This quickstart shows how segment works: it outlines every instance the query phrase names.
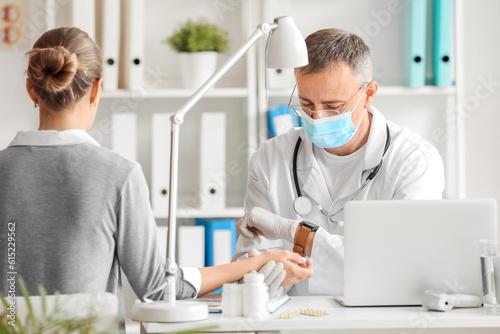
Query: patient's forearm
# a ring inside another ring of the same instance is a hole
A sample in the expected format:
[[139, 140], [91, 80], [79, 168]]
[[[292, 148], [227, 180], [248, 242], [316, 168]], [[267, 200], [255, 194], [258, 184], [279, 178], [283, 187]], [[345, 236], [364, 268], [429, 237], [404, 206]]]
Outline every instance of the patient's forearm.
[[262, 256], [259, 256], [221, 265], [209, 267], [199, 268], [202, 279], [201, 287], [198, 294], [199, 296], [220, 288], [225, 283], [239, 281], [247, 273], [252, 270], [259, 270], [264, 265], [266, 260]]

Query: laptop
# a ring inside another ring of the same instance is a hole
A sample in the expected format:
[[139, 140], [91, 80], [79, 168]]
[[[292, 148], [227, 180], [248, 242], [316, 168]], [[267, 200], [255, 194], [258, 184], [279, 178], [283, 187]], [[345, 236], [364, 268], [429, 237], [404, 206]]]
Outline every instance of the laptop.
[[451, 293], [472, 294], [482, 297], [482, 289], [479, 246], [479, 239], [497, 239], [497, 214], [496, 201], [492, 199], [466, 199], [456, 200], [353, 201], [346, 203], [344, 217], [344, 296], [336, 298], [345, 306], [376, 306], [421, 305], [421, 298], [424, 291], [430, 289]]

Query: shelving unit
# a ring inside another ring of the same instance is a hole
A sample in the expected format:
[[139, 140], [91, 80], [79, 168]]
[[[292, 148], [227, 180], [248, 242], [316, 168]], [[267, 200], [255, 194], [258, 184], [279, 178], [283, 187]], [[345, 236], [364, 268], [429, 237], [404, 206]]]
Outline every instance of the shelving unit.
[[[287, 6], [279, 7], [280, 12], [271, 16], [292, 15], [304, 37], [316, 30], [328, 27], [338, 27], [360, 34], [371, 47], [374, 65], [374, 78], [379, 84], [375, 105], [390, 119], [401, 125], [405, 125], [418, 132], [427, 140], [436, 129], [446, 134], [443, 142], [433, 143], [441, 153], [445, 164], [447, 184], [445, 198], [465, 197], [465, 178], [464, 125], [459, 111], [463, 93], [461, 28], [463, 0], [455, 0], [455, 86], [444, 87], [428, 86], [413, 88], [402, 86], [401, 31], [402, 15], [393, 15], [377, 36], [366, 35], [368, 24], [376, 22], [375, 14], [387, 9], [391, 0], [366, 0], [348, 1], [312, 0], [306, 3], [296, 0], [289, 0]], [[240, 217], [243, 213], [242, 205], [246, 187], [248, 159], [261, 143], [267, 139], [267, 110], [274, 106], [288, 103], [293, 86], [280, 89], [270, 89], [266, 100], [264, 56], [265, 37], [246, 55], [246, 59], [217, 84], [188, 115], [181, 131], [181, 150], [191, 153], [180, 157], [180, 168], [193, 176], [198, 175], [196, 143], [199, 116], [202, 111], [225, 111], [231, 121], [228, 125], [228, 160], [237, 160], [242, 172], [233, 178], [228, 188], [228, 208], [214, 211], [182, 206], [177, 210], [180, 218], [206, 217]], [[183, 5], [166, 4], [160, 0], [147, 0], [147, 14], [153, 16], [147, 22], [153, 22], [160, 7], [164, 9], [171, 5], [170, 18], [162, 18], [164, 34], [157, 33], [158, 28], [151, 23], [146, 32], [150, 35], [146, 41], [146, 61], [152, 68], [165, 67], [170, 76], [156, 87], [138, 92], [123, 90], [102, 93], [103, 101], [112, 111], [114, 103], [134, 100], [138, 106], [130, 109], [138, 113], [140, 126], [148, 132], [147, 118], [153, 112], [175, 112], [194, 91], [178, 87], [176, 77], [176, 55], [159, 41], [170, 33], [176, 24], [190, 17], [207, 16], [230, 32], [232, 50], [222, 57], [227, 57], [254, 31], [258, 24], [272, 21], [263, 8], [273, 0], [243, 0], [237, 3], [228, 0], [222, 19], [209, 0], [189, 0]], [[181, 176], [179, 192], [180, 199], [194, 196], [192, 189], [196, 187], [196, 181]], [[149, 174], [148, 138], [143, 137], [139, 147], [144, 150], [142, 163], [147, 179]], [[415, 117], [421, 114], [425, 122], [422, 128], [413, 128]], [[166, 213], [156, 212], [156, 218], [166, 218]], [[359, 12], [360, 6], [364, 6], [366, 10]], [[191, 13], [184, 8], [195, 8]], [[184, 203], [192, 203], [187, 199]]]
[[[244, 211], [242, 207], [238, 207], [226, 208], [222, 210], [218, 210], [202, 209], [194, 208], [180, 207], [177, 211], [177, 218], [214, 218], [231, 218], [240, 217], [244, 215]], [[155, 214], [155, 218], [160, 219], [167, 219], [169, 215], [163, 214]]]
[[[417, 88], [413, 88], [405, 86], [379, 86], [377, 93], [377, 97], [382, 96], [405, 96], [409, 97], [424, 96], [453, 96], [456, 92], [456, 87], [452, 86], [446, 87], [426, 86]], [[267, 95], [271, 98], [289, 98], [291, 93], [290, 89], [285, 89], [283, 90], [269, 90]]]
[[[444, 197], [449, 198], [464, 198], [466, 194], [465, 187], [465, 155], [464, 120], [461, 115], [460, 104], [463, 99], [463, 48], [462, 44], [463, 34], [463, 0], [455, 0], [454, 55], [454, 62], [455, 85], [446, 87], [428, 86], [414, 88], [403, 85], [402, 40], [402, 31], [403, 19], [401, 13], [392, 15], [388, 8], [395, 3], [389, 0], [372, 0], [344, 1], [312, 0], [305, 3], [298, 0], [289, 0], [287, 6], [283, 6], [284, 14], [293, 16], [304, 37], [319, 29], [335, 27], [356, 33], [362, 37], [371, 49], [374, 69], [374, 80], [378, 82], [379, 88], [374, 102], [375, 108], [380, 104], [384, 109], [378, 108], [388, 119], [414, 130], [435, 145], [441, 153], [445, 166], [446, 187]], [[269, 90], [266, 99], [265, 82], [265, 59], [260, 55], [257, 66], [259, 73], [258, 101], [260, 143], [267, 140], [267, 111], [271, 108], [288, 103], [293, 86], [275, 90]], [[267, 7], [266, 0], [258, 0], [261, 18], [270, 17], [265, 11]], [[415, 123], [416, 114], [429, 123], [419, 128]], [[433, 140], [436, 133], [444, 133], [445, 139]], [[260, 43], [259, 55], [263, 54], [264, 44]], [[427, 53], [427, 62], [431, 62], [430, 53]], [[371, 32], [372, 27], [377, 27], [377, 33]]]
[[[171, 88], [167, 89], [160, 89], [144, 91], [144, 97], [150, 99], [165, 99], [174, 98], [185, 99], [190, 97], [194, 92], [193, 90], [184, 88]], [[248, 89], [245, 87], [228, 87], [226, 88], [216, 88], [212, 90], [205, 95], [205, 98], [246, 98], [248, 95]], [[121, 89], [114, 91], [106, 91], [102, 93], [102, 98], [106, 99], [121, 98], [125, 99], [134, 97], [135, 93], [125, 89]]]
[[[186, 116], [185, 123], [181, 126], [180, 155], [179, 204], [176, 215], [180, 218], [231, 218], [243, 216], [244, 212], [242, 207], [246, 184], [248, 158], [257, 149], [256, 74], [255, 47], [215, 86], [211, 89], [195, 107]], [[161, 42], [180, 23], [190, 18], [194, 19], [203, 17], [229, 31], [230, 43], [230, 50], [225, 54], [220, 55], [219, 66], [235, 51], [257, 27], [247, 14], [253, 11], [252, 1], [246, 0], [237, 3], [231, 2], [217, 8], [213, 2], [204, 0], [190, 0], [176, 6], [172, 1], [146, 0], [146, 34], [146, 66], [160, 74], [152, 87], [146, 86], [136, 91], [123, 89], [103, 92], [100, 110], [107, 109], [109, 113], [124, 111], [137, 113], [139, 132], [139, 159], [147, 180], [149, 180], [151, 158], [148, 151], [151, 146], [150, 130], [151, 114], [161, 112], [174, 113], [196, 90], [179, 87], [179, 72], [176, 54]], [[236, 163], [241, 171], [238, 175], [232, 176], [227, 188], [227, 207], [223, 209], [201, 209], [196, 207], [196, 192], [199, 163], [199, 126], [200, 114], [205, 111], [222, 111], [226, 113], [228, 125], [226, 150], [228, 162]], [[168, 215], [166, 208], [153, 208], [156, 219], [167, 219]], [[167, 16], [162, 18], [160, 25], [153, 19], [161, 14]], [[193, 9], [186, 12], [185, 8]], [[171, 132], [168, 127], [165, 131]], [[163, 54], [164, 59], [158, 55]], [[163, 33], [157, 32], [163, 29]]]

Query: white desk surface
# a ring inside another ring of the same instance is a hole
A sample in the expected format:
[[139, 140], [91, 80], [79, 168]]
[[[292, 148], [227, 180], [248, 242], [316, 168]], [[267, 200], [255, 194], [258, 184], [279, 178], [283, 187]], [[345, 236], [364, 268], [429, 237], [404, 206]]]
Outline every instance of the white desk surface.
[[[500, 315], [485, 314], [482, 308], [456, 309], [446, 312], [439, 312], [429, 311], [422, 307], [344, 307], [331, 297], [323, 296], [296, 296], [284, 305], [273, 314], [263, 320], [259, 319], [240, 317], [225, 317], [219, 314], [210, 314], [209, 320], [187, 323], [142, 323], [142, 333], [159, 333], [192, 330], [220, 332], [273, 331], [305, 331], [309, 332], [335, 329], [344, 330], [383, 329], [425, 329], [434, 328], [438, 329], [445, 328], [455, 329], [462, 328], [497, 328], [500, 334]], [[298, 315], [290, 319], [279, 319], [279, 314], [288, 310], [298, 310], [302, 308], [322, 309], [328, 312], [326, 316], [317, 317]], [[207, 327], [216, 327], [208, 329], [201, 329]]]

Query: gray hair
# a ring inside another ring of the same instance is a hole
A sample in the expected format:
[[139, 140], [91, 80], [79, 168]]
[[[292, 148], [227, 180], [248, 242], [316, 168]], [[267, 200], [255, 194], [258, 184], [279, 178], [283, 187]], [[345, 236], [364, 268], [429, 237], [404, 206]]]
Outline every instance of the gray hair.
[[351, 68], [354, 78], [360, 85], [365, 82], [371, 81], [373, 72], [370, 51], [367, 45], [358, 35], [339, 29], [327, 29], [319, 30], [309, 35], [305, 40], [308, 52], [309, 64], [303, 67], [297, 68], [297, 70], [306, 74], [310, 74], [322, 72], [328, 70], [337, 63], [344, 62]]

